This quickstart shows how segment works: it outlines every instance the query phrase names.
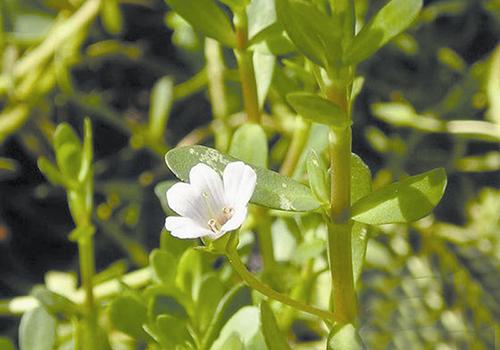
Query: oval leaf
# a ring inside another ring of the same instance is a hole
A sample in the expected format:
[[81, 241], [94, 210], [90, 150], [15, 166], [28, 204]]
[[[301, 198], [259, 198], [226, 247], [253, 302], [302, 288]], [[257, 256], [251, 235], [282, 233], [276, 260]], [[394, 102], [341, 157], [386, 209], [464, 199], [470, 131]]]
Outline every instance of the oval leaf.
[[230, 147], [229, 154], [234, 157], [240, 159], [249, 164], [265, 168], [267, 167], [268, 157], [268, 147], [266, 134], [260, 125], [254, 124], [244, 124], [235, 131]]
[[351, 324], [346, 324], [344, 325], [338, 325], [333, 328], [330, 333], [327, 345], [327, 350], [359, 350], [366, 349], [355, 327]]
[[166, 3], [188, 22], [192, 25], [194, 29], [200, 32], [204, 35], [212, 38], [228, 46], [232, 47], [236, 47], [236, 37], [231, 24], [228, 18], [221, 8], [219, 8], [213, 0], [199, 0], [195, 1], [177, 0], [166, 0]]
[[316, 64], [326, 67], [336, 62], [340, 51], [340, 42], [339, 33], [333, 19], [328, 16], [312, 3], [292, 0], [275, 0], [277, 16], [292, 41], [296, 46], [300, 52]]
[[149, 337], [143, 329], [143, 324], [147, 323], [147, 308], [133, 297], [127, 296], [121, 296], [114, 300], [109, 307], [108, 315], [111, 322], [116, 329], [136, 339], [149, 339]]
[[394, 223], [403, 223], [415, 221], [429, 214], [438, 203], [443, 196], [447, 181], [446, 174], [443, 168], [438, 168], [422, 174], [409, 177], [399, 182], [394, 183], [370, 194], [364, 197], [355, 203], [352, 208], [352, 219], [359, 222], [375, 225]]
[[[320, 206], [319, 202], [314, 198], [308, 187], [273, 171], [257, 167], [253, 167], [257, 174], [257, 183], [251, 202], [274, 209], [279, 209], [287, 211], [308, 211], [316, 209]], [[222, 154], [216, 150], [204, 146], [196, 145], [185, 147], [177, 148], [168, 152], [166, 156], [166, 163], [176, 176], [183, 181], [187, 181], [191, 168], [198, 163], [204, 163], [221, 173], [228, 163], [239, 160]]]
[[56, 319], [48, 313], [43, 307], [38, 307], [25, 313], [22, 318], [19, 328], [19, 338], [20, 350], [51, 350], [54, 348], [56, 341]]
[[362, 29], [358, 35], [354, 37], [352, 45], [344, 57], [344, 62], [350, 64], [356, 64], [368, 58], [389, 41], [397, 35], [404, 31], [416, 18], [421, 9], [423, 4], [423, 0], [392, 0], [379, 11]]
[[301, 116], [314, 122], [315, 122], [341, 128], [353, 124], [336, 104], [315, 94], [309, 93], [292, 93], [287, 95], [287, 100], [290, 104]]

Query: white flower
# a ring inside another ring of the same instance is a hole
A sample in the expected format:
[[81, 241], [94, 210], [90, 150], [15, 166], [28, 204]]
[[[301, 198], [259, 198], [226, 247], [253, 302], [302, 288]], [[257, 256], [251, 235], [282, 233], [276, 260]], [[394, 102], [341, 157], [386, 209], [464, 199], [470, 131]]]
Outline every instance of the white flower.
[[227, 232], [239, 228], [247, 216], [247, 209], [248, 203], [254, 191], [257, 176], [254, 170], [249, 166], [240, 161], [227, 164], [224, 170], [222, 179], [214, 169], [202, 163], [197, 164], [189, 172], [189, 183], [177, 183], [168, 190], [166, 194], [169, 207], [181, 216], [170, 216], [166, 218], [165, 227], [173, 236], [184, 239], [208, 236], [214, 239], [219, 237]]

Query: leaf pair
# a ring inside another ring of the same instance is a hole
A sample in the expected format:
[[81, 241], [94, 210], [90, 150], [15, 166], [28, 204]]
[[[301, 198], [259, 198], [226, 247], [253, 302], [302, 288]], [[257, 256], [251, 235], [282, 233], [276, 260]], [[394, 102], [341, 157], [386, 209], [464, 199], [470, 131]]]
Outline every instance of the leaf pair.
[[[415, 19], [423, 5], [422, 0], [391, 0], [378, 12], [369, 21], [356, 36], [352, 37], [354, 30], [353, 11], [332, 9], [333, 16], [329, 16], [312, 2], [308, 2], [297, 0], [276, 0], [276, 6], [278, 18], [292, 41], [303, 55], [315, 63], [325, 68], [341, 68], [341, 65], [355, 65], [367, 59], [393, 38], [405, 30]], [[343, 6], [337, 5], [339, 9]]]

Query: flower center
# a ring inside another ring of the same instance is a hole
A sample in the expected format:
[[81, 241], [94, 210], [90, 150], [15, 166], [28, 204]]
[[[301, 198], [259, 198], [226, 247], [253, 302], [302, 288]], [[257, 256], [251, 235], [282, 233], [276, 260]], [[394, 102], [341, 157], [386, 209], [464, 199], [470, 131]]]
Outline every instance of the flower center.
[[215, 233], [220, 233], [221, 230], [223, 225], [232, 217], [234, 211], [233, 209], [228, 207], [223, 207], [221, 213], [217, 217], [213, 218], [210, 219], [207, 224], [211, 231]]

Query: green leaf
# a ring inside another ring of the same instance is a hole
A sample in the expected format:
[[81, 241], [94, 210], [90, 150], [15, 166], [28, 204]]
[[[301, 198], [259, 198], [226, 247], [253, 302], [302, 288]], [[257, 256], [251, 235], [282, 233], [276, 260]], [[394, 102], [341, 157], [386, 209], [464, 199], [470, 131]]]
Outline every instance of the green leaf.
[[187, 312], [185, 308], [174, 296], [168, 295], [157, 295], [153, 297], [149, 306], [149, 312], [152, 318], [162, 315], [169, 315], [179, 320], [187, 320], [188, 316]]
[[159, 183], [155, 186], [154, 191], [155, 194], [159, 200], [163, 210], [166, 215], [174, 215], [174, 212], [169, 208], [167, 200], [166, 193], [170, 187], [172, 187], [178, 181], [169, 180], [168, 181], [164, 181]]
[[324, 67], [328, 67], [335, 64], [340, 54], [340, 38], [338, 29], [333, 19], [320, 10], [312, 3], [293, 0], [276, 0], [276, 9], [278, 18], [292, 41], [301, 53], [315, 63]]
[[202, 342], [203, 346], [202, 348], [209, 348], [218, 336], [220, 331], [225, 323], [239, 310], [244, 306], [252, 304], [252, 299], [250, 289], [243, 284], [235, 285], [229, 292], [227, 292], [218, 304], [209, 327], [205, 334]]
[[312, 191], [316, 197], [322, 204], [327, 205], [330, 201], [330, 182], [327, 168], [322, 158], [318, 156], [314, 149], [310, 149], [306, 163], [308, 178], [310, 187]]
[[276, 59], [274, 55], [267, 54], [255, 51], [253, 55], [253, 60], [257, 90], [258, 99], [259, 107], [262, 108], [266, 99], [273, 77], [274, 70]]
[[44, 157], [40, 157], [37, 162], [38, 166], [43, 175], [47, 178], [48, 181], [54, 185], [58, 185], [62, 186], [67, 185], [68, 181], [59, 171], [53, 164]]
[[248, 36], [249, 40], [250, 40], [267, 28], [276, 22], [276, 14], [274, 0], [252, 0], [250, 4], [247, 9], [248, 25]]
[[54, 133], [53, 138], [53, 143], [56, 153], [60, 147], [66, 144], [69, 144], [81, 147], [80, 139], [74, 130], [69, 124], [65, 123], [60, 123], [57, 127]]
[[224, 295], [224, 286], [218, 277], [213, 275], [208, 275], [202, 280], [196, 303], [196, 319], [199, 328], [202, 333], [209, 327], [214, 315], [220, 300], [221, 300]]
[[344, 325], [340, 325], [334, 326], [329, 336], [327, 346], [327, 350], [357, 350], [366, 349], [355, 327], [351, 324], [346, 324]]
[[149, 121], [149, 134], [152, 142], [162, 142], [171, 109], [173, 102], [173, 95], [174, 81], [172, 77], [168, 76], [164, 76], [156, 82], [152, 90], [150, 98]]
[[261, 317], [262, 329], [264, 336], [265, 341], [269, 349], [276, 350], [289, 350], [291, 349], [286, 340], [285, 336], [281, 332], [278, 326], [275, 316], [268, 303], [264, 300], [263, 300], [260, 307]]
[[228, 6], [233, 12], [242, 10], [244, 8], [249, 4], [250, 0], [218, 0], [222, 3]]
[[150, 338], [143, 329], [143, 325], [148, 322], [147, 312], [147, 308], [135, 298], [130, 296], [120, 296], [111, 302], [108, 311], [108, 316], [114, 328], [136, 339], [148, 340]]
[[352, 153], [351, 156], [351, 202], [355, 204], [358, 200], [367, 195], [372, 191], [372, 183], [371, 172], [369, 168], [358, 155]]
[[150, 255], [150, 265], [153, 270], [153, 275], [156, 280], [168, 286], [173, 286], [175, 283], [176, 268], [177, 262], [174, 256], [170, 253], [166, 251], [158, 249], [154, 249]]
[[42, 307], [37, 307], [37, 308], [27, 311], [21, 319], [19, 330], [19, 340], [20, 350], [53, 350], [56, 343], [56, 328], [57, 326], [55, 318], [51, 315]]
[[230, 47], [236, 47], [236, 37], [229, 19], [220, 7], [218, 7], [213, 0], [199, 0], [195, 1], [177, 0], [165, 0], [167, 4], [189, 23], [196, 30], [200, 32], [204, 35], [212, 38]]
[[160, 315], [156, 320], [156, 325], [162, 348], [167, 349], [177, 349], [177, 346], [182, 344], [190, 340], [190, 336], [187, 329], [188, 329], [186, 322], [184, 322], [176, 318], [169, 315]]
[[260, 167], [265, 168], [267, 167], [268, 159], [268, 146], [266, 134], [261, 126], [257, 124], [244, 124], [235, 131], [230, 147], [229, 154], [234, 157], [240, 159], [249, 164]]
[[80, 172], [81, 162], [81, 147], [73, 144], [67, 143], [58, 148], [56, 152], [56, 160], [59, 168], [64, 176], [68, 177], [66, 178], [77, 180]]
[[351, 230], [352, 232], [351, 238], [352, 254], [353, 276], [354, 283], [356, 287], [361, 276], [366, 255], [367, 247], [369, 236], [368, 232], [367, 225], [359, 222], [354, 222]]
[[300, 93], [292, 93], [287, 95], [287, 100], [290, 104], [301, 116], [314, 122], [315, 122], [341, 128], [346, 127], [353, 123], [349, 120], [344, 112], [334, 103], [315, 94], [299, 92]]
[[223, 349], [240, 350], [245, 350], [245, 349], [244, 345], [240, 339], [240, 338], [237, 333], [232, 333], [226, 340], [221, 348]]
[[354, 204], [351, 211], [353, 220], [364, 223], [374, 225], [393, 223], [403, 223], [415, 221], [429, 214], [438, 203], [443, 196], [447, 181], [445, 172], [443, 168], [438, 168], [422, 174], [409, 177], [401, 181], [389, 185], [362, 198]]
[[[307, 211], [317, 209], [320, 205], [318, 201], [314, 198], [308, 187], [273, 171], [257, 167], [253, 167], [257, 174], [257, 182], [255, 191], [250, 202], [275, 209], [279, 209], [289, 211]], [[237, 160], [237, 159], [224, 155], [213, 149], [198, 145], [178, 148], [169, 151], [166, 156], [166, 162], [169, 167], [180, 180], [187, 181], [189, 172], [193, 166], [199, 163], [204, 163], [221, 173], [227, 164]]]
[[235, 334], [237, 334], [244, 345], [244, 348], [248, 350], [266, 350], [267, 348], [262, 334], [260, 330], [261, 325], [260, 322], [260, 312], [258, 308], [254, 306], [247, 306], [242, 308], [232, 316], [222, 329], [219, 337], [210, 350], [225, 350], [224, 345], [228, 339]]
[[193, 249], [187, 249], [178, 261], [177, 267], [176, 282], [176, 286], [194, 299], [196, 290], [199, 285], [201, 281], [202, 271], [202, 253]]
[[15, 350], [14, 346], [12, 342], [9, 338], [2, 336], [0, 336], [0, 349], [5, 350]]
[[101, 16], [103, 25], [107, 32], [113, 35], [121, 34], [123, 27], [123, 20], [119, 5], [118, 0], [105, 0], [102, 5]]
[[83, 146], [81, 158], [82, 158], [80, 171], [77, 179], [81, 182], [87, 180], [88, 176], [93, 173], [92, 169], [93, 155], [93, 137], [92, 126], [91, 122], [89, 118], [85, 118], [84, 123], [84, 129]]
[[182, 240], [172, 236], [170, 233], [165, 230], [163, 230], [160, 237], [160, 249], [164, 251], [168, 252], [174, 256], [175, 256], [176, 260], [180, 258], [184, 253], [188, 249], [194, 246], [193, 240]]
[[71, 315], [78, 314], [78, 306], [74, 303], [65, 297], [49, 290], [43, 286], [35, 286], [31, 293], [45, 308], [49, 312], [53, 315], [58, 317], [65, 316], [68, 320]]
[[346, 52], [344, 58], [344, 62], [348, 64], [356, 64], [367, 59], [379, 49], [396, 36], [404, 31], [415, 20], [423, 5], [423, 0], [391, 0], [370, 20], [354, 38], [351, 46]]

